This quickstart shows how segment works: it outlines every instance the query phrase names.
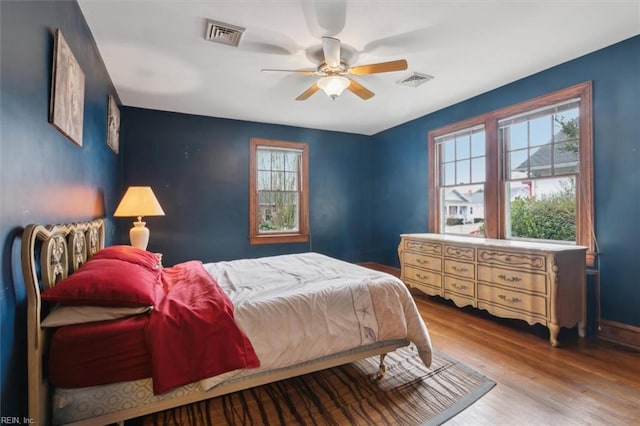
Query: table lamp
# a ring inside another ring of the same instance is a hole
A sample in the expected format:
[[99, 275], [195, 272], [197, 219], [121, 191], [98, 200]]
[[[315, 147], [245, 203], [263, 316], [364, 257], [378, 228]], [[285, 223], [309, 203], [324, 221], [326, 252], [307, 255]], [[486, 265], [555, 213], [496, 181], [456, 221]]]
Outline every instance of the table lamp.
[[129, 234], [131, 245], [141, 249], [146, 250], [148, 244], [150, 232], [142, 220], [142, 216], [164, 216], [165, 214], [150, 186], [132, 186], [127, 189], [114, 214], [114, 217], [137, 217], [137, 221], [134, 222]]

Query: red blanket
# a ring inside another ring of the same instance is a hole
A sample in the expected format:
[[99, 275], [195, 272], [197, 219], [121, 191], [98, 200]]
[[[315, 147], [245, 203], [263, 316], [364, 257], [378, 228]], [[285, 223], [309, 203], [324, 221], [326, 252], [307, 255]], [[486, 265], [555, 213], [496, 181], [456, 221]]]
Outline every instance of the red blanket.
[[162, 270], [162, 281], [166, 295], [156, 306], [150, 317], [147, 340], [151, 353], [154, 393], [160, 394], [179, 386], [236, 369], [258, 367], [260, 363], [249, 340], [238, 327], [234, 319], [232, 302], [215, 281], [205, 270], [200, 261], [190, 261]]

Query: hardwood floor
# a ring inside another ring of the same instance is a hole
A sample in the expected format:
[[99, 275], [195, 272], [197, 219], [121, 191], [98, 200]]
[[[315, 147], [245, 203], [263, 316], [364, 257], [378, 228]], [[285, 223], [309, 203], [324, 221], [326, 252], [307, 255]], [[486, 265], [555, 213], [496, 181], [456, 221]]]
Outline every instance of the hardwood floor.
[[444, 299], [415, 294], [415, 300], [429, 330], [434, 348], [450, 355], [496, 381], [498, 385], [472, 406], [449, 421], [448, 425], [640, 425], [640, 352], [594, 338], [579, 339], [576, 329], [562, 331], [560, 335], [561, 348], [550, 347], [547, 328], [539, 326], [530, 326], [523, 322], [495, 318], [482, 311], [469, 308], [460, 309]]

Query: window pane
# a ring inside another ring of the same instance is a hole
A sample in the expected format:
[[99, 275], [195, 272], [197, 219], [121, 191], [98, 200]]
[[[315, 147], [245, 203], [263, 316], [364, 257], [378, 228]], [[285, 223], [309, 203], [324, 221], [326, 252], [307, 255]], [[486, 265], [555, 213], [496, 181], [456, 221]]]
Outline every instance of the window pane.
[[549, 144], [552, 140], [552, 125], [551, 121], [552, 115], [546, 115], [541, 117], [536, 118], [529, 121], [529, 126], [530, 138], [529, 142], [531, 147], [540, 145]]
[[509, 179], [519, 179], [528, 176], [528, 168], [529, 164], [528, 159], [528, 150], [524, 149], [525, 150], [521, 150], [510, 152], [508, 156], [508, 162], [507, 166], [509, 171]]
[[485, 157], [479, 157], [481, 158], [476, 158], [472, 160], [471, 166], [472, 180], [473, 183], [480, 183], [485, 181]]
[[297, 173], [293, 172], [285, 172], [285, 189], [288, 191], [296, 191], [298, 190], [297, 177], [298, 177]]
[[507, 183], [507, 192], [509, 199], [506, 205], [507, 230], [507, 237], [512, 238], [537, 239], [555, 241], [576, 241], [576, 193], [575, 180], [572, 176], [565, 178], [537, 179], [527, 182], [517, 183], [511, 182]]
[[546, 144], [530, 151], [531, 154], [528, 160], [530, 171], [530, 176], [533, 177], [553, 176], [552, 159], [552, 144]]
[[456, 174], [456, 184], [467, 184], [471, 182], [470, 177], [470, 160], [464, 160], [462, 161], [457, 161]]
[[271, 188], [271, 173], [269, 172], [262, 171], [258, 171], [257, 176], [257, 183], [258, 191], [265, 190], [270, 190]]
[[578, 171], [578, 148], [576, 142], [565, 142], [563, 143], [555, 144], [554, 157], [554, 170], [556, 175], [562, 174], [577, 173]]
[[284, 170], [284, 163], [285, 153], [282, 151], [275, 151], [275, 150], [271, 152], [271, 168], [274, 170]]
[[472, 149], [471, 155], [472, 157], [485, 156], [485, 134], [484, 130], [475, 132], [471, 135], [471, 151]]
[[443, 174], [442, 178], [443, 184], [444, 185], [446, 186], [455, 185], [455, 163], [451, 162], [453, 163], [448, 163], [444, 164], [442, 168]]
[[528, 130], [526, 122], [521, 122], [510, 126], [504, 129], [507, 144], [506, 149], [511, 150], [523, 149], [527, 147], [528, 139]]
[[300, 156], [300, 154], [295, 152], [290, 152], [286, 153], [286, 159], [285, 170], [288, 171], [293, 172], [297, 172], [298, 170], [298, 159]]
[[554, 119], [554, 136], [556, 136], [556, 140], [561, 141], [568, 139], [577, 139], [578, 135], [576, 133], [578, 128], [579, 108], [576, 106], [571, 105], [570, 109], [567, 109], [557, 112]]
[[446, 162], [450, 162], [455, 160], [455, 142], [453, 141], [448, 141], [441, 144], [439, 145], [442, 147], [443, 153], [443, 161]]
[[457, 137], [455, 141], [456, 147], [456, 159], [466, 159], [470, 157], [470, 141], [469, 136], [465, 134]]
[[260, 232], [291, 232], [298, 231], [298, 192], [270, 191], [263, 191], [259, 193], [259, 199], [260, 203], [258, 223]]
[[460, 234], [478, 236], [484, 236], [484, 193], [482, 185], [462, 185], [454, 187], [444, 188], [441, 191], [442, 209], [441, 216], [443, 220], [440, 231], [449, 234]]
[[258, 170], [270, 170], [271, 160], [271, 152], [267, 150], [258, 150], [257, 153], [257, 166]]

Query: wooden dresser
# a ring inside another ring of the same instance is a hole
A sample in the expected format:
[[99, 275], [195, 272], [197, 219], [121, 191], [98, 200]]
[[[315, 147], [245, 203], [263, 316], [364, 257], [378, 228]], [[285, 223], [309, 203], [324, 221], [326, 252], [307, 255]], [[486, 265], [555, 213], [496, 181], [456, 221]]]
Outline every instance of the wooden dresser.
[[410, 287], [418, 289], [429, 295], [440, 296], [451, 300], [459, 307], [467, 305], [486, 310], [495, 316], [524, 320], [530, 324], [541, 323], [549, 328], [551, 346], [557, 346], [560, 327], [572, 327], [578, 324], [580, 336], [584, 337], [586, 321], [586, 269], [585, 265], [586, 247], [571, 245], [562, 245], [435, 234], [402, 234], [398, 250], [401, 266], [401, 279]]

